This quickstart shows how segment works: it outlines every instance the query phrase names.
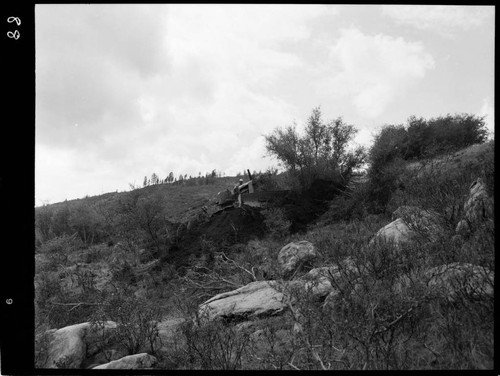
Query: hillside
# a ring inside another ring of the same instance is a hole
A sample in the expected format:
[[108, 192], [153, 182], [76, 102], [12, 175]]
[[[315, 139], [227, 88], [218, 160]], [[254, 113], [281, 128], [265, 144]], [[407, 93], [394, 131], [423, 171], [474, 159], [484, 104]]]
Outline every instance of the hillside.
[[[208, 204], [210, 205], [214, 203], [217, 193], [227, 188], [232, 188], [239, 178], [236, 177], [211, 178], [209, 184], [202, 183], [206, 178], [201, 179], [200, 184], [189, 185], [176, 183], [172, 184], [162, 184], [152, 185], [141, 188], [135, 188], [134, 190], [145, 196], [150, 196], [156, 193], [162, 194], [169, 199], [165, 201], [165, 208], [169, 214], [169, 219], [176, 222], [182, 222], [184, 217], [189, 215], [191, 210]], [[100, 205], [111, 206], [130, 192], [110, 192], [104, 194], [45, 205], [53, 210], [59, 210], [66, 205], [71, 206], [76, 206], [80, 204], [87, 206]], [[39, 207], [35, 209], [40, 210], [44, 207]]]
[[[388, 199], [382, 210], [370, 202], [376, 191], [367, 176], [355, 178], [345, 190], [328, 181], [316, 181], [307, 191], [287, 194], [261, 208], [244, 205], [217, 212], [215, 201], [217, 192], [232, 186], [236, 178], [215, 179], [214, 184], [194, 186], [156, 185], [121, 193], [113, 193], [36, 208], [36, 364], [61, 368], [89, 368], [148, 352], [147, 368], [166, 369], [492, 369], [494, 356], [493, 336], [494, 246], [494, 141], [433, 159], [402, 162], [392, 167], [387, 181]], [[55, 348], [56, 343], [85, 343], [86, 354]]]

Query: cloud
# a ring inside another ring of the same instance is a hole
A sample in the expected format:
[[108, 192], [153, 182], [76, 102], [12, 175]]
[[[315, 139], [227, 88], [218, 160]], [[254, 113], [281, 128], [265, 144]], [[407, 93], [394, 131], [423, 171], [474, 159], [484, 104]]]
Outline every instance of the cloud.
[[[271, 89], [289, 75], [304, 67], [305, 62], [293, 47], [311, 37], [310, 24], [318, 16], [337, 13], [333, 8], [321, 6], [237, 5], [37, 5], [36, 10], [36, 112], [37, 198], [49, 193], [59, 200], [97, 194], [102, 190], [127, 189], [129, 183], [133, 183], [154, 172], [163, 177], [169, 173], [195, 175], [216, 169], [222, 171], [265, 169], [270, 162], [261, 160], [264, 153], [262, 136], [298, 112], [297, 108], [276, 96]], [[58, 176], [66, 176], [61, 187], [51, 189]]]
[[446, 37], [453, 37], [456, 32], [462, 30], [466, 31], [479, 27], [490, 17], [494, 16], [494, 7], [490, 6], [460, 6], [438, 5], [386, 5], [382, 7], [382, 14], [391, 18], [397, 23], [403, 25], [409, 25], [422, 30], [430, 30]]
[[329, 78], [321, 85], [338, 98], [347, 97], [352, 97], [352, 103], [360, 114], [367, 118], [374, 118], [380, 116], [391, 103], [425, 76], [427, 71], [434, 68], [434, 60], [421, 43], [407, 41], [400, 37], [397, 38], [381, 34], [373, 35], [367, 35], [353, 27], [346, 29], [342, 29], [339, 39], [331, 46], [329, 60], [325, 70]]
[[[103, 139], [108, 135], [129, 128], [133, 128], [140, 122], [143, 109], [137, 100], [148, 81], [152, 79], [160, 72], [168, 68], [167, 54], [157, 47], [162, 41], [161, 26], [163, 19], [160, 12], [155, 13], [151, 8], [137, 5], [127, 6], [103, 5], [36, 5], [36, 114], [37, 142], [57, 148], [101, 148]], [[73, 124], [78, 124], [77, 130]]]
[[303, 65], [301, 59], [281, 45], [284, 41], [291, 44], [311, 37], [307, 22], [323, 14], [325, 6], [263, 5], [247, 5], [177, 5], [170, 8], [166, 31], [168, 36], [166, 44], [169, 54], [173, 59], [172, 63], [176, 69], [180, 70], [187, 64], [198, 63], [206, 74], [219, 83], [236, 80], [242, 85], [259, 88], [276, 79], [291, 69]]

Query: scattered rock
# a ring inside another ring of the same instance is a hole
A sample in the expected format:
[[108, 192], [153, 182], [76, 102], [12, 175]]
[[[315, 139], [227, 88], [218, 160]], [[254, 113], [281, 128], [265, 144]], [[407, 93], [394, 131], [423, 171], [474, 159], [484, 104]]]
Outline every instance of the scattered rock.
[[372, 239], [369, 244], [372, 245], [380, 241], [385, 242], [389, 242], [394, 244], [398, 246], [412, 242], [417, 237], [417, 233], [408, 226], [403, 219], [399, 218], [380, 229]]
[[332, 278], [334, 278], [336, 282], [342, 284], [343, 274], [340, 270], [344, 269], [348, 273], [358, 273], [359, 271], [354, 262], [351, 258], [347, 258], [337, 265], [317, 268], [312, 269], [307, 273], [296, 280], [288, 283], [288, 286], [294, 289], [300, 289], [309, 294], [314, 298], [320, 300], [324, 299], [328, 295], [338, 291], [331, 283]]
[[458, 235], [465, 236], [471, 232], [471, 228], [467, 220], [465, 219], [461, 219], [463, 220], [460, 220], [456, 227], [455, 231]]
[[493, 218], [493, 214], [494, 208], [492, 199], [488, 195], [486, 186], [482, 179], [478, 178], [471, 184], [469, 196], [464, 205], [464, 217], [458, 224], [456, 228], [456, 233], [463, 235], [466, 235], [477, 228], [484, 221]]
[[274, 288], [275, 281], [256, 281], [235, 290], [217, 295], [200, 305], [199, 312], [201, 318], [210, 321], [216, 319], [250, 319], [262, 316], [268, 316], [281, 313], [286, 307], [283, 301], [283, 294]]
[[493, 298], [494, 294], [494, 273], [487, 268], [466, 263], [457, 263], [447, 264], [432, 268], [425, 272], [425, 276], [428, 280], [427, 286], [442, 290], [446, 294], [449, 299], [453, 300], [461, 294], [477, 298], [482, 297], [489, 297]]
[[286, 245], [279, 251], [278, 258], [278, 262], [281, 268], [283, 278], [289, 279], [304, 267], [310, 266], [310, 262], [317, 257], [317, 253], [313, 244], [308, 241], [301, 241], [297, 242], [292, 242]]
[[[87, 322], [69, 326], [54, 331], [52, 330], [47, 333], [50, 339], [48, 351], [48, 356], [44, 368], [80, 368], [85, 359], [92, 350], [90, 345], [91, 331], [91, 324]], [[116, 329], [116, 323], [109, 321], [103, 325], [103, 330], [107, 331]]]
[[123, 357], [123, 358], [106, 363], [93, 368], [94, 369], [146, 369], [154, 367], [157, 363], [157, 359], [153, 356], [146, 353], [137, 354]]
[[432, 210], [424, 210], [414, 206], [400, 206], [392, 214], [393, 220], [401, 218], [410, 229], [426, 239], [435, 242], [444, 231], [444, 219], [436, 212]]
[[305, 293], [316, 299], [322, 299], [327, 295], [334, 290], [334, 289], [328, 277], [324, 276], [318, 276], [318, 278], [316, 279], [306, 281], [301, 279], [298, 280], [290, 281], [287, 286], [292, 296], [297, 292], [299, 294]]

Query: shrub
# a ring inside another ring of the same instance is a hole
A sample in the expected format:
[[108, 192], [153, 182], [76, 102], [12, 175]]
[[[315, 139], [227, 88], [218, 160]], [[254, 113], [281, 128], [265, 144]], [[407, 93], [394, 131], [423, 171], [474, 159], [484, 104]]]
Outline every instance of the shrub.
[[[117, 325], [116, 330], [113, 335], [116, 342], [130, 355], [146, 350], [154, 355], [161, 347], [161, 339], [159, 335], [158, 322], [161, 321], [162, 315], [159, 307], [148, 300], [125, 295], [121, 291], [114, 294], [104, 294], [98, 307], [90, 319], [94, 328], [102, 328], [105, 321], [114, 321]], [[102, 338], [103, 341], [108, 339]]]
[[353, 125], [346, 124], [341, 117], [325, 123], [322, 118], [321, 108], [317, 107], [313, 109], [304, 128], [304, 135], [298, 135], [295, 125], [284, 128], [276, 128], [272, 134], [264, 136], [269, 155], [276, 157], [289, 173], [299, 178], [302, 190], [308, 189], [313, 182], [318, 179], [334, 179], [340, 181], [349, 180], [353, 170], [363, 164], [366, 158], [366, 152], [363, 147], [349, 148], [350, 144], [357, 131]]
[[279, 239], [284, 237], [289, 234], [292, 223], [287, 217], [284, 210], [280, 208], [269, 208], [263, 211], [264, 218], [265, 216], [264, 222], [270, 234], [275, 237]]
[[49, 355], [50, 338], [50, 334], [45, 332], [43, 329], [41, 332], [35, 335], [35, 353], [34, 360], [35, 368], [42, 368], [46, 367], [46, 365]]
[[185, 338], [186, 345], [184, 350], [191, 366], [196, 369], [213, 370], [211, 369], [232, 370], [240, 369], [243, 356], [249, 344], [250, 332], [245, 330], [237, 330], [233, 325], [226, 325], [220, 321], [210, 322], [202, 326], [195, 326], [193, 322], [188, 321], [182, 327], [182, 334]]
[[73, 253], [82, 248], [83, 244], [80, 240], [76, 235], [63, 235], [52, 239], [43, 244], [40, 248], [39, 252], [47, 256], [50, 262], [50, 269], [53, 270], [57, 269], [59, 266], [67, 264], [69, 255]]
[[449, 228], [454, 230], [462, 215], [463, 204], [468, 197], [470, 184], [479, 177], [493, 185], [494, 167], [492, 148], [486, 148], [483, 152], [476, 154], [471, 158], [467, 158], [453, 155], [437, 160], [422, 161], [418, 170], [410, 169], [403, 169], [398, 176], [396, 188], [387, 203], [388, 211], [392, 212], [402, 205], [410, 205], [425, 209], [432, 209], [441, 215], [447, 222]]
[[[406, 127], [398, 126], [386, 126], [375, 140], [372, 150], [380, 149], [385, 140], [384, 136], [390, 137], [389, 132], [392, 135], [394, 147], [404, 159], [419, 159], [425, 157], [430, 157], [459, 150], [471, 145], [485, 142], [487, 137], [487, 133], [484, 117], [479, 117], [469, 114], [458, 114], [452, 115], [448, 114], [427, 120], [413, 116], [408, 119]], [[397, 130], [398, 137], [394, 137], [395, 133], [389, 130]]]
[[132, 267], [128, 262], [124, 262], [118, 266], [113, 267], [112, 272], [112, 282], [115, 282], [122, 286], [129, 286], [134, 284], [138, 281], [134, 271]]
[[400, 186], [399, 177], [405, 168], [405, 162], [400, 158], [396, 158], [388, 164], [383, 166], [378, 170], [370, 169], [368, 173], [369, 180], [366, 195], [366, 206], [369, 213], [376, 214], [384, 213], [386, 209], [386, 206], [390, 199], [393, 192]]
[[[475, 115], [457, 114], [438, 117], [427, 120], [413, 116], [409, 118], [406, 126], [400, 125], [385, 125], [375, 137], [374, 143], [370, 149], [369, 156], [370, 167], [368, 173], [370, 181], [369, 198], [371, 205], [370, 212], [379, 213], [384, 210], [392, 194], [399, 185], [398, 176], [402, 171], [403, 160], [430, 158], [459, 150], [471, 145], [482, 143], [486, 140], [487, 133], [483, 117], [476, 117]], [[405, 188], [411, 186], [404, 184]]]
[[377, 172], [381, 171], [384, 167], [398, 157], [403, 158], [405, 157], [408, 146], [408, 135], [406, 130], [403, 125], [385, 125], [375, 137], [373, 144], [369, 152], [370, 167], [372, 171]]
[[252, 176], [254, 189], [257, 191], [266, 191], [281, 190], [285, 190], [289, 188], [286, 182], [284, 174], [278, 174], [278, 170], [276, 169], [269, 168], [266, 172], [257, 174], [254, 176]]

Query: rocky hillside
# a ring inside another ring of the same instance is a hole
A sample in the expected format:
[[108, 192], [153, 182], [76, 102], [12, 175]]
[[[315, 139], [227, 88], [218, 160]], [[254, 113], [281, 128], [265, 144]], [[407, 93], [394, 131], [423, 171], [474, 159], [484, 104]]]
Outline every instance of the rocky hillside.
[[184, 190], [176, 203], [189, 202], [186, 211], [171, 209], [176, 218], [167, 216], [169, 199], [156, 187], [110, 199], [106, 208], [97, 200], [92, 205], [69, 208], [65, 213], [54, 210], [49, 220], [40, 213], [37, 221], [39, 236], [36, 258], [36, 366], [47, 368], [196, 369], [315, 369], [332, 370], [371, 369], [492, 369], [494, 356], [494, 181], [493, 142], [435, 160], [406, 163], [398, 172], [384, 212], [369, 212], [370, 180], [360, 179], [345, 190], [319, 182], [303, 194], [286, 196], [262, 209], [246, 205], [217, 212], [200, 209], [211, 202], [204, 194]]

